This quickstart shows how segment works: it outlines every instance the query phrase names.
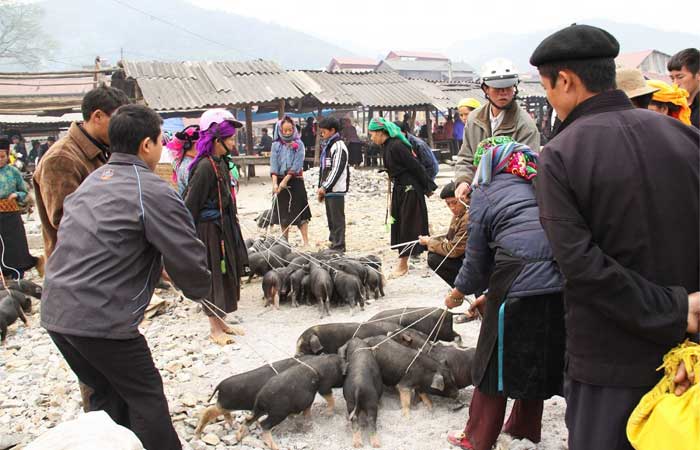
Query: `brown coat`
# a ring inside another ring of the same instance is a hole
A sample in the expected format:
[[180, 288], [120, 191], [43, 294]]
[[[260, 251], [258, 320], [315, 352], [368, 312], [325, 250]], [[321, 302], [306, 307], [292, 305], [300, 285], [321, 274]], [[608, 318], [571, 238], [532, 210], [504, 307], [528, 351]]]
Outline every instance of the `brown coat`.
[[73, 122], [70, 127], [67, 135], [56, 142], [41, 160], [33, 176], [36, 198], [37, 208], [42, 224], [42, 231], [44, 242], [44, 253], [48, 259], [55, 247], [57, 238], [57, 231], [63, 215], [63, 206], [65, 198], [74, 192], [90, 173], [106, 163], [106, 157], [104, 151], [96, 145], [77, 122]]
[[436, 238], [431, 238], [428, 243], [428, 251], [445, 257], [449, 254], [449, 258], [461, 258], [465, 252], [467, 237], [468, 212], [464, 211], [460, 216], [453, 216], [446, 237]]

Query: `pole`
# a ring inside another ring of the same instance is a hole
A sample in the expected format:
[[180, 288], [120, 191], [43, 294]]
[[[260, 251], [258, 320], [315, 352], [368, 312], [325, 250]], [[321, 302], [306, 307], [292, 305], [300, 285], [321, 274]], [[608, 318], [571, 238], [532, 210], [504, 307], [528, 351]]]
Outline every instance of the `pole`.
[[279, 101], [278, 108], [278, 119], [280, 120], [284, 117], [285, 113], [285, 100], [283, 99]]
[[[317, 134], [316, 138], [315, 140], [314, 151], [314, 166], [319, 166], [320, 164], [320, 141]], [[318, 128], [318, 123], [320, 120], [322, 116], [322, 105], [319, 105], [318, 109], [317, 118], [317, 133], [318, 134], [319, 129]]]
[[430, 148], [434, 148], [434, 145], [432, 129], [432, 122], [430, 109], [428, 106], [425, 110], [426, 120], [426, 124], [428, 136], [428, 144]]
[[[253, 155], [253, 130], [252, 111], [252, 107], [249, 105], [245, 107], [246, 137], [246, 155]], [[252, 164], [248, 164], [246, 171], [246, 183], [250, 178], [251, 176], [255, 177], [255, 166]]]

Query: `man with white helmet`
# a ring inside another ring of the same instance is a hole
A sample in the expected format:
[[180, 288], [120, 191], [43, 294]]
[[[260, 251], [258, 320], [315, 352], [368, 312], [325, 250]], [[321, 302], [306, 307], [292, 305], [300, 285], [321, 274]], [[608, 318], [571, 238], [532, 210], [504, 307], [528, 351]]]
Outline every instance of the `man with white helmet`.
[[455, 171], [456, 197], [463, 198], [468, 193], [474, 176], [475, 168], [473, 162], [474, 153], [479, 143], [484, 139], [494, 136], [510, 136], [516, 141], [524, 144], [533, 149], [539, 149], [540, 145], [539, 133], [532, 118], [515, 103], [519, 78], [512, 63], [504, 58], [497, 58], [486, 63], [481, 72], [481, 87], [488, 102], [470, 114], [464, 129], [464, 138], [458, 155]]

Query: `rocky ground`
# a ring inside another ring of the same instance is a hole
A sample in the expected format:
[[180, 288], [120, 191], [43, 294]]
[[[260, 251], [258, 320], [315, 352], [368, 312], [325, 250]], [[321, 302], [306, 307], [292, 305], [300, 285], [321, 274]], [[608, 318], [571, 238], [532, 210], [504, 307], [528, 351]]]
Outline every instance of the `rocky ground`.
[[[244, 285], [237, 315], [247, 333], [233, 345], [221, 348], [207, 340], [207, 322], [198, 305], [180, 297], [172, 290], [155, 292], [166, 304], [162, 313], [144, 322], [142, 328], [163, 378], [174, 424], [186, 449], [208, 450], [264, 448], [258, 426], [239, 444], [234, 438], [235, 433], [220, 421], [208, 426], [201, 440], [192, 437], [198, 412], [205, 407], [214, 387], [223, 378], [292, 355], [297, 337], [306, 328], [317, 323], [364, 320], [384, 309], [407, 306], [441, 305], [448, 288], [437, 276], [429, 274], [423, 258], [413, 264], [408, 276], [387, 282], [386, 297], [368, 305], [365, 311], [353, 316], [348, 308], [333, 309], [331, 318], [319, 320], [316, 307], [302, 306], [298, 310], [284, 304], [280, 311], [263, 310], [260, 280]], [[19, 443], [19, 448], [46, 430], [81, 414], [80, 397], [76, 379], [39, 324], [39, 302], [35, 302], [28, 329], [19, 323], [12, 326], [5, 346], [0, 348], [0, 450]], [[430, 412], [421, 404], [415, 405], [409, 420], [401, 416], [398, 394], [389, 390], [383, 395], [378, 422], [378, 430], [383, 448], [390, 450], [429, 450], [450, 448], [445, 439], [447, 430], [463, 428], [467, 415], [467, 408], [456, 409], [470, 401], [473, 388], [467, 388], [460, 394], [459, 401], [435, 398], [435, 408]], [[352, 193], [346, 198], [347, 240], [349, 253], [373, 253], [383, 257], [385, 274], [392, 270], [396, 255], [388, 249], [389, 234], [384, 224], [386, 205], [386, 177], [374, 171], [359, 170], [352, 173]], [[290, 418], [272, 431], [281, 448], [292, 450], [351, 449], [350, 429], [341, 389], [334, 392], [337, 402], [334, 416], [324, 414], [325, 402], [318, 396], [312, 410], [312, 421], [306, 424], [302, 418]], [[556, 396], [545, 404], [542, 442], [536, 446], [528, 442], [504, 442], [501, 448], [554, 450], [565, 449], [564, 400]], [[270, 204], [270, 185], [267, 177], [258, 177], [243, 185], [238, 196], [242, 223], [247, 236], [257, 233], [253, 218]], [[306, 175], [313, 218], [310, 227], [311, 243], [324, 245], [327, 234], [324, 206], [316, 202], [311, 187], [318, 174], [312, 170]], [[449, 212], [436, 195], [428, 201], [432, 230], [437, 233], [445, 229], [450, 219]], [[480, 324], [474, 322], [455, 326], [465, 345], [475, 346]], [[39, 253], [38, 224], [35, 219], [26, 222], [31, 246]], [[442, 166], [439, 186], [451, 178], [450, 167]], [[294, 246], [301, 242], [297, 231], [289, 236]], [[245, 413], [237, 413], [233, 415], [240, 423]]]

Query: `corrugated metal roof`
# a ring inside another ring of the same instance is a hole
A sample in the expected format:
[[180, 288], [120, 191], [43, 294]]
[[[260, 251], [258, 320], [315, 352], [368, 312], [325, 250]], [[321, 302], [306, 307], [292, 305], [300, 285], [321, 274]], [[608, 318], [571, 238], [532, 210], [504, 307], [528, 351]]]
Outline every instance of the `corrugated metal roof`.
[[[448, 61], [434, 60], [405, 60], [394, 59], [381, 61], [392, 69], [398, 71], [436, 71], [448, 73], [449, 69], [449, 65]], [[452, 62], [452, 72], [467, 72], [471, 73], [475, 71], [468, 63], [462, 62]]]
[[58, 117], [52, 116], [22, 115], [10, 115], [0, 114], [0, 124], [24, 125], [29, 124], [68, 124], [75, 121], [83, 121], [82, 113], [69, 113]]
[[335, 105], [360, 105], [379, 109], [421, 106], [427, 106], [432, 104], [430, 98], [424, 94], [408, 80], [395, 73], [390, 72], [380, 73], [350, 73], [346, 72], [336, 73], [313, 71], [296, 71], [290, 73], [298, 88], [306, 94], [310, 94], [317, 98], [322, 104]]
[[283, 99], [299, 99], [303, 96], [293, 83], [289, 75], [274, 62], [258, 60], [245, 62], [195, 62], [191, 61], [178, 63], [160, 62], [124, 62], [124, 69], [127, 77], [135, 78], [147, 105], [159, 111], [193, 110], [215, 107], [232, 107], [267, 103]]

